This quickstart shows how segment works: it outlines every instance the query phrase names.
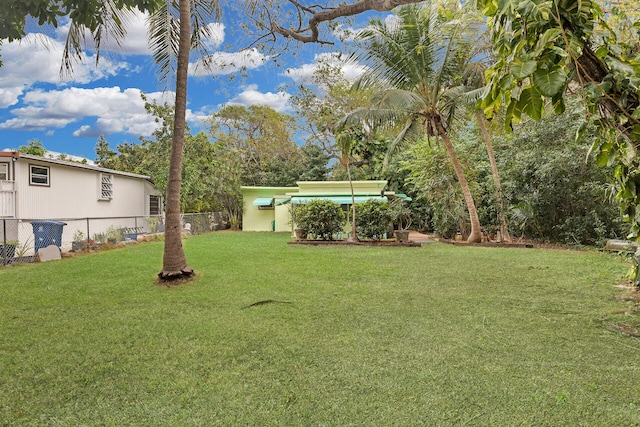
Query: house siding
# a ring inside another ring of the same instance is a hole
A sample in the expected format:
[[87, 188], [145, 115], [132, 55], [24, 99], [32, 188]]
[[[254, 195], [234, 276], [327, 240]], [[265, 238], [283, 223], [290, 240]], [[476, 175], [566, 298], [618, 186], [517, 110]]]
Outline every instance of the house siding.
[[[21, 159], [17, 162], [15, 179], [16, 185], [16, 217], [23, 218], [37, 218], [42, 219], [57, 218], [104, 217], [143, 215], [148, 214], [148, 198], [151, 189], [151, 185], [138, 178], [113, 174], [113, 198], [109, 200], [99, 200], [100, 182], [100, 171], [78, 168], [30, 159]], [[43, 166], [49, 168], [49, 186], [30, 185], [30, 165]]]

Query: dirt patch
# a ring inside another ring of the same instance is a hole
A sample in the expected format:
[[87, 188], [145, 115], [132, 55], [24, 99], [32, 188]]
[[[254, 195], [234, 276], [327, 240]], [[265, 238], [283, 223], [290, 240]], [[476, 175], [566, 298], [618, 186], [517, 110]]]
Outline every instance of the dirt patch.
[[465, 241], [458, 241], [439, 238], [434, 238], [435, 241], [457, 245], [466, 246], [492, 247], [497, 248], [525, 248], [548, 249], [571, 251], [586, 251], [594, 249], [592, 247], [586, 247], [566, 245], [541, 241], [520, 238], [511, 242], [484, 241], [480, 243], [468, 243]]
[[440, 242], [456, 245], [463, 246], [488, 247], [518, 248], [534, 248], [534, 244], [529, 242], [488, 242], [472, 243], [468, 243], [464, 241], [446, 240], [441, 239]]
[[617, 287], [624, 292], [614, 298], [625, 303], [625, 306], [604, 316], [603, 320], [609, 328], [626, 335], [638, 338], [640, 338], [640, 293], [638, 287], [628, 284]]

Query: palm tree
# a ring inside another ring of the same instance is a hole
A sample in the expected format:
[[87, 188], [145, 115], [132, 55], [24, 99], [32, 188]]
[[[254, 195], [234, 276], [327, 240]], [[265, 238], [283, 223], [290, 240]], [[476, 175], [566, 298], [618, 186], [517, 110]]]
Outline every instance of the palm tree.
[[339, 149], [341, 154], [340, 158], [340, 162], [346, 170], [350, 186], [351, 198], [352, 199], [351, 232], [348, 238], [348, 242], [359, 242], [356, 231], [356, 216], [355, 197], [351, 173], [351, 153], [353, 146], [355, 136], [351, 129], [339, 131], [336, 136], [336, 144]]
[[496, 202], [497, 204], [497, 213], [499, 222], [500, 240], [509, 242], [512, 240], [508, 230], [508, 225], [506, 217], [504, 214], [504, 206], [501, 182], [498, 171], [497, 163], [495, 157], [492, 140], [487, 127], [487, 120], [483, 113], [479, 109], [475, 109], [476, 121], [477, 121], [483, 137], [490, 163], [494, 185]]
[[364, 120], [369, 127], [383, 127], [399, 129], [396, 137], [389, 149], [391, 153], [400, 143], [425, 134], [430, 138], [435, 137], [443, 143], [463, 192], [471, 224], [471, 230], [467, 242], [480, 242], [482, 237], [478, 215], [470, 189], [450, 138], [451, 127], [462, 102], [462, 95], [468, 91], [461, 78], [466, 65], [470, 63], [469, 48], [454, 26], [460, 24], [443, 22], [429, 4], [403, 6], [397, 9], [397, 19], [390, 24], [375, 19], [359, 38], [364, 48], [353, 56], [353, 60], [371, 65], [358, 83], [359, 87], [382, 87], [372, 99], [372, 108], [355, 112], [343, 120], [347, 124]]
[[[165, 239], [162, 270], [158, 275], [162, 281], [190, 277], [195, 273], [188, 265], [182, 245], [182, 226], [180, 202], [182, 175], [182, 164], [186, 125], [187, 83], [190, 52], [193, 47], [197, 49], [206, 66], [208, 56], [203, 39], [211, 35], [208, 25], [211, 17], [217, 12], [217, 1], [207, 0], [168, 0], [165, 7], [158, 10], [149, 17], [149, 39], [159, 71], [160, 79], [165, 81], [175, 73], [175, 101], [172, 143], [166, 194], [166, 206]], [[176, 22], [176, 7], [178, 6], [179, 18]]]
[[[485, 73], [487, 66], [482, 61], [478, 61], [471, 64], [465, 71], [463, 78], [465, 86], [475, 88], [468, 93], [469, 96], [465, 96], [473, 110], [479, 129], [485, 144], [491, 168], [494, 185], [494, 194], [496, 202], [497, 213], [499, 224], [500, 240], [510, 242], [512, 239], [508, 230], [508, 224], [507, 219], [504, 213], [504, 200], [501, 187], [501, 183], [491, 137], [487, 123], [487, 119], [485, 115], [479, 107], [478, 101], [486, 89]], [[481, 54], [484, 46], [481, 46], [481, 48], [475, 55]]]
[[[218, 13], [218, 0], [168, 0], [164, 2], [154, 1], [147, 9], [151, 14], [149, 20], [149, 40], [155, 61], [159, 68], [160, 81], [166, 84], [175, 74], [175, 98], [174, 123], [169, 173], [166, 195], [166, 210], [165, 241], [162, 271], [158, 275], [161, 280], [169, 280], [193, 276], [193, 270], [188, 266], [182, 245], [182, 224], [180, 214], [180, 195], [183, 153], [186, 123], [187, 84], [189, 59], [192, 48], [197, 49], [205, 67], [210, 64], [204, 40], [213, 34], [209, 25], [212, 16]], [[73, 60], [80, 58], [84, 47], [84, 29], [88, 27], [84, 22], [99, 22], [91, 29], [95, 45], [99, 49], [101, 38], [111, 35], [117, 40], [122, 39], [126, 34], [126, 18], [132, 11], [132, 7], [138, 3], [131, 0], [117, 4], [110, 0], [101, 0], [92, 13], [99, 16], [80, 16], [85, 20], [71, 23], [64, 54], [63, 70], [71, 71]]]

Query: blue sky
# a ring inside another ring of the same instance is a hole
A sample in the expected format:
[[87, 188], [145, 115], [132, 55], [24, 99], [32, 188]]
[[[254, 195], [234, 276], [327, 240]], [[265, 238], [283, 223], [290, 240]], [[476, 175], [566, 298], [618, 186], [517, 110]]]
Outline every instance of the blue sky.
[[[146, 114], [140, 94], [144, 92], [149, 99], [164, 100], [173, 95], [158, 84], [155, 67], [147, 45], [145, 15], [139, 14], [128, 26], [127, 37], [120, 47], [111, 49], [108, 45], [102, 50], [99, 65], [95, 64], [95, 53], [89, 50], [84, 61], [75, 65], [73, 76], [63, 78], [60, 74], [62, 52], [66, 35], [66, 26], [35, 30], [18, 43], [4, 41], [0, 49], [4, 66], [0, 68], [0, 150], [17, 148], [37, 138], [52, 152], [95, 158], [95, 145], [100, 135], [104, 136], [113, 148], [121, 142], [137, 142], [140, 136], [149, 136], [155, 128], [154, 118]], [[276, 67], [272, 56], [254, 49], [242, 50], [252, 42], [248, 37], [238, 34], [237, 14], [227, 21], [211, 23], [216, 38], [209, 41], [217, 66], [212, 72], [207, 72], [194, 61], [190, 67], [187, 120], [196, 131], [205, 118], [226, 103], [245, 105], [263, 104], [282, 112], [292, 112], [289, 98], [297, 80], [310, 75], [321, 58], [335, 57], [341, 48], [316, 45], [291, 46], [292, 51], [283, 53], [276, 58], [280, 65]], [[359, 73], [358, 67], [344, 68], [345, 75], [352, 78]], [[242, 66], [246, 69], [244, 78], [239, 70]]]

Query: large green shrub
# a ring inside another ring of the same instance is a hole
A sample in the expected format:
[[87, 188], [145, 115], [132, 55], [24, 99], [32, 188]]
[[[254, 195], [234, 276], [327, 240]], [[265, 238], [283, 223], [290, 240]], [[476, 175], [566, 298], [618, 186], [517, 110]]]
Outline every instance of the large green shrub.
[[334, 234], [342, 231], [345, 221], [345, 215], [339, 204], [328, 200], [318, 199], [314, 199], [305, 204], [297, 206], [295, 210], [297, 220], [296, 227], [306, 232], [308, 236], [312, 236], [325, 240], [332, 240]]
[[374, 199], [370, 199], [356, 206], [356, 230], [359, 237], [374, 240], [380, 240], [386, 232], [392, 220], [392, 212], [389, 205], [386, 201], [381, 201]]
[[515, 235], [524, 234], [531, 237], [560, 243], [603, 246], [609, 238], [624, 238], [628, 231], [628, 225], [622, 222], [618, 206], [610, 199], [611, 187], [606, 175], [612, 171], [597, 167], [593, 158], [584, 159], [591, 144], [591, 138], [587, 134], [584, 142], [575, 142], [574, 135], [583, 113], [578, 106], [573, 103], [574, 109], [559, 116], [551, 116], [542, 121], [523, 124], [516, 128], [517, 133], [496, 140], [507, 144], [500, 144], [501, 150], [496, 153], [504, 182], [503, 189], [505, 197], [512, 205], [510, 213], [510, 231]]

